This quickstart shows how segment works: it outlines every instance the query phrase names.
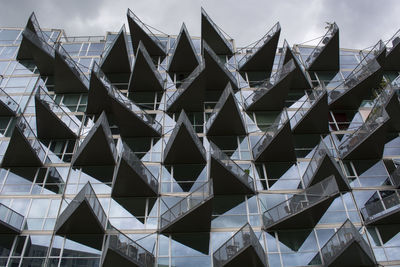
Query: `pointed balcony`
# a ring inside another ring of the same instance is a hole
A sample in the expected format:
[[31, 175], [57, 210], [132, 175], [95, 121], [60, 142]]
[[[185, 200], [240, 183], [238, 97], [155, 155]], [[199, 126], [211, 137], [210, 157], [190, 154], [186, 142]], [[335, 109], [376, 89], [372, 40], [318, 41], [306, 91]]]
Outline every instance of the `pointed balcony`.
[[158, 193], [158, 181], [142, 162], [124, 142], [123, 145], [122, 150], [117, 167], [117, 171], [112, 187], [112, 197], [157, 197]]
[[[32, 59], [32, 55], [30, 51], [29, 45], [29, 41], [28, 41], [24, 38], [22, 38], [16, 58], [18, 60], [30, 60]], [[34, 12], [32, 12], [29, 18], [25, 27], [34, 33], [37, 34], [36, 28], [40, 29], [40, 27]]]
[[155, 91], [160, 92], [164, 90], [164, 81], [161, 75], [157, 69], [142, 42], [140, 40], [138, 47], [135, 60], [128, 87], [128, 91], [132, 92], [139, 91]]
[[337, 71], [340, 69], [339, 58], [339, 29], [335, 22], [334, 24], [330, 24], [327, 32], [322, 38], [306, 60], [305, 63], [307, 70], [312, 71]]
[[340, 191], [349, 191], [350, 189], [347, 179], [344, 175], [339, 165], [332, 155], [330, 151], [322, 139], [318, 146], [315, 150], [313, 155], [304, 173], [302, 178], [305, 188], [306, 188], [320, 182], [325, 178], [331, 175], [335, 177], [338, 187]]
[[356, 159], [378, 159], [382, 157], [384, 146], [386, 140], [387, 124], [389, 117], [384, 107], [385, 97], [380, 97], [375, 104], [363, 125], [361, 126], [351, 134], [344, 136], [338, 147], [338, 149], [341, 159], [349, 160]]
[[78, 137], [78, 133], [80, 129], [81, 122], [73, 115], [69, 115], [67, 112], [67, 107], [61, 106], [54, 101], [40, 85], [35, 94], [35, 100], [36, 120], [37, 132], [38, 138], [50, 140], [51, 139], [75, 139]]
[[[16, 115], [20, 110], [19, 106], [12, 97], [7, 94], [1, 87], [0, 89], [0, 116], [5, 116], [12, 117]], [[0, 85], [4, 76], [0, 75]]]
[[203, 145], [201, 141], [197, 135], [194, 131], [193, 127], [186, 115], [184, 111], [182, 110], [174, 129], [165, 147], [164, 152], [164, 164], [194, 163], [206, 163], [206, 153]]
[[324, 264], [323, 266], [329, 267], [358, 266], [373, 267], [377, 266], [372, 249], [370, 247], [359, 232], [348, 218], [341, 227], [337, 231], [327, 242], [321, 249], [321, 254]]
[[100, 65], [102, 70], [106, 73], [131, 73], [131, 62], [128, 50], [128, 38], [126, 34], [125, 25], [123, 25], [120, 30], [118, 34], [105, 50], [101, 56], [101, 61]]
[[241, 111], [236, 100], [234, 93], [230, 84], [228, 84], [220, 97], [211, 114], [208, 120], [205, 125], [207, 136], [217, 136], [240, 135], [246, 135], [245, 124], [241, 114]]
[[226, 55], [230, 57], [233, 55], [233, 46], [231, 42], [229, 42], [220, 29], [211, 19], [204, 9], [201, 7], [201, 34], [202, 40], [206, 42], [212, 49], [218, 55]]
[[386, 98], [385, 99], [385, 109], [388, 114], [390, 118], [388, 122], [388, 131], [393, 132], [399, 132], [400, 130], [400, 117], [397, 115], [400, 114], [400, 104], [397, 92], [400, 88], [400, 77], [399, 75], [396, 79], [383, 90], [381, 92], [382, 97]]
[[396, 167], [392, 162], [393, 166], [391, 169], [393, 169], [393, 171], [392, 171], [386, 166], [389, 172], [390, 170], [390, 177], [394, 186], [399, 189], [400, 187], [400, 166], [399, 162], [396, 162]]
[[[258, 141], [252, 148], [253, 156], [256, 162], [279, 161], [294, 161], [296, 160], [289, 121], [286, 109], [278, 115], [273, 124], [267, 129], [263, 135]], [[286, 149], [282, 149], [283, 146]]]
[[335, 178], [331, 176], [314, 185], [305, 189], [302, 193], [296, 194], [287, 200], [282, 202], [268, 210], [264, 212], [263, 216], [264, 228], [267, 230], [294, 229], [301, 229], [312, 228], [316, 225], [335, 198], [339, 194], [339, 190]]
[[279, 22], [277, 22], [261, 39], [250, 45], [244, 49], [246, 54], [240, 60], [238, 63], [239, 71], [261, 71], [270, 72], [272, 70], [281, 29]]
[[39, 167], [43, 166], [46, 159], [46, 152], [44, 148], [36, 136], [29, 124], [23, 116], [18, 117], [18, 118], [9, 143], [2, 162], [2, 167], [34, 166]]
[[117, 152], [111, 132], [105, 113], [103, 112], [96, 122], [94, 126], [90, 130], [83, 141], [81, 141], [79, 146], [73, 156], [72, 161], [72, 166], [84, 166], [111, 165], [115, 165], [117, 156]]
[[376, 59], [380, 65], [381, 66], [383, 67], [385, 63], [386, 57], [386, 47], [382, 40], [379, 40], [372, 48], [371, 50], [360, 50], [359, 55], [360, 53], [360, 58], [364, 59], [365, 57], [366, 61], [373, 59]]
[[168, 73], [173, 74], [187, 74], [192, 72], [200, 63], [197, 53], [193, 44], [190, 36], [184, 23], [183, 24], [179, 34], [176, 41], [173, 53], [169, 62], [168, 69]]
[[112, 113], [112, 110], [110, 98], [107, 87], [104, 83], [103, 78], [104, 77], [108, 80], [105, 75], [101, 70], [98, 64], [94, 63], [92, 67], [90, 78], [90, 85], [88, 95], [88, 100], [87, 107], [85, 113], [89, 115], [95, 115], [93, 114], [99, 115], [104, 111], [108, 114]]
[[328, 112], [329, 112], [327, 100], [327, 90], [323, 87], [307, 91], [305, 100], [290, 119], [290, 123], [291, 127], [293, 133], [329, 133], [328, 120]]
[[111, 100], [111, 108], [114, 114], [118, 114], [116, 118], [119, 128], [121, 136], [127, 137], [140, 136], [161, 136], [162, 129], [161, 124], [124, 95], [111, 83], [96, 63], [93, 67], [93, 72], [97, 77], [98, 80], [102, 82], [103, 86], [108, 92], [108, 99]]
[[184, 198], [171, 207], [160, 216], [160, 233], [178, 233], [201, 232], [209, 232], [211, 224], [212, 203], [213, 197], [213, 189], [212, 180], [209, 180]]
[[127, 15], [128, 21], [132, 43], [135, 52], [135, 54], [141, 40], [148, 52], [151, 57], [159, 57], [164, 58], [166, 55], [166, 49], [165, 44], [161, 41], [159, 37], [152, 33], [149, 26], [145, 24], [128, 8]]
[[213, 180], [214, 192], [216, 195], [233, 194], [243, 194], [250, 195], [255, 193], [253, 178], [251, 176], [232, 160], [213, 143], [210, 141], [210, 176]]
[[113, 234], [107, 235], [103, 251], [103, 255], [101, 261], [101, 267], [113, 267], [118, 266], [135, 267], [154, 266], [155, 262], [155, 258], [154, 255], [127, 236], [115, 229], [117, 232], [117, 234]]
[[265, 252], [260, 243], [251, 226], [247, 222], [244, 226], [222, 245], [213, 253], [213, 267], [245, 266], [266, 267], [268, 266]]
[[[80, 243], [93, 247], [101, 247], [103, 237], [101, 236], [105, 233], [107, 222], [107, 216], [102, 207], [90, 183], [88, 182], [73, 199], [59, 216], [55, 225], [55, 233], [58, 235], [66, 235], [67, 238]], [[87, 235], [89, 234], [98, 235], [98, 238], [91, 239], [87, 239], [82, 235]]]
[[290, 59], [290, 61], [286, 63], [274, 74], [265, 82], [260, 86], [250, 95], [245, 99], [245, 105], [247, 111], [260, 111], [277, 110], [281, 110], [284, 106], [287, 95], [289, 91], [290, 86], [293, 72], [295, 69], [294, 61]]
[[396, 224], [400, 223], [400, 190], [391, 190], [387, 191], [381, 192], [381, 195], [385, 195], [381, 198], [375, 197], [376, 193], [369, 199], [361, 210], [364, 219], [365, 225], [381, 225]]
[[24, 219], [24, 216], [13, 210], [1, 203], [0, 204], [0, 234], [19, 234], [21, 233]]
[[67, 51], [63, 47], [60, 43], [55, 43], [55, 72], [54, 79], [55, 85], [54, 89], [56, 93], [87, 93], [89, 86], [89, 81], [87, 77], [83, 72], [74, 59], [72, 59]]
[[400, 30], [398, 30], [386, 43], [386, 56], [385, 61], [383, 66], [384, 70], [389, 71], [399, 71], [400, 69], [400, 62], [399, 64], [400, 56], [400, 44], [399, 46], [400, 40]]

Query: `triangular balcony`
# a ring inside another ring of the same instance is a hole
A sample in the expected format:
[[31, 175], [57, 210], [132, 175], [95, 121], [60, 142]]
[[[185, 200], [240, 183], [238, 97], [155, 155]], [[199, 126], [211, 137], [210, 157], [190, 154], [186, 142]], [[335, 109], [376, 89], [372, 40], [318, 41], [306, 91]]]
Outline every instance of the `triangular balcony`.
[[337, 71], [340, 69], [339, 58], [339, 29], [335, 22], [328, 25], [328, 30], [322, 38], [306, 60], [305, 63], [307, 70], [312, 71]]
[[321, 255], [323, 260], [324, 266], [334, 267], [351, 266], [375, 267], [377, 266], [372, 249], [352, 223], [348, 218], [343, 224], [321, 249]]
[[[58, 217], [55, 226], [55, 233], [58, 235], [64, 235], [69, 239], [93, 247], [99, 247], [101, 250], [101, 246], [103, 239], [103, 234], [105, 233], [107, 224], [107, 216], [102, 207], [89, 181], [79, 192]], [[92, 234], [99, 237], [98, 238], [86, 239], [84, 235]]]
[[[19, 48], [18, 53], [16, 57], [17, 60], [29, 60], [33, 59], [30, 51], [29, 44], [26, 44], [30, 41], [26, 41], [23, 37], [22, 39]], [[40, 27], [34, 12], [32, 12], [29, 18], [25, 27], [34, 33], [37, 34], [36, 28], [38, 28], [40, 31]]]
[[399, 30], [385, 43], [386, 49], [386, 57], [384, 62], [383, 67], [385, 71], [399, 71], [400, 69], [400, 62], [399, 64], [400, 58], [400, 44], [399, 46], [400, 40], [400, 30]]
[[[387, 190], [379, 193], [375, 193], [364, 205], [364, 206], [361, 210], [361, 214], [363, 215], [364, 221], [366, 225], [383, 225], [396, 224], [400, 223], [400, 190]], [[376, 197], [377, 194], [382, 195], [382, 197]]]
[[155, 258], [154, 255], [127, 236], [115, 229], [118, 232], [115, 234], [111, 234], [107, 235], [105, 243], [103, 250], [103, 255], [101, 261], [101, 267], [113, 267], [118, 266], [135, 267], [154, 266], [155, 262]]
[[290, 119], [290, 123], [291, 127], [293, 133], [329, 133], [328, 120], [328, 112], [329, 112], [327, 100], [327, 92], [324, 87], [307, 91], [305, 100], [293, 115]]
[[[257, 142], [252, 148], [253, 156], [256, 162], [281, 161], [295, 161], [296, 159], [290, 126], [290, 125], [286, 109], [278, 115], [273, 124], [267, 128], [265, 132]], [[282, 149], [283, 146], [286, 149]]]
[[251, 195], [255, 193], [253, 178], [244, 170], [232, 160], [213, 143], [210, 141], [210, 176], [213, 180], [214, 192], [215, 195], [238, 194], [242, 194]]
[[72, 166], [87, 166], [110, 165], [115, 165], [117, 157], [117, 151], [115, 145], [108, 122], [105, 113], [103, 112], [94, 125], [87, 134], [83, 141], [81, 140], [79, 146], [74, 154], [72, 158]]
[[273, 67], [274, 60], [281, 30], [282, 29], [278, 21], [261, 39], [243, 49], [246, 54], [240, 60], [238, 63], [239, 71], [264, 71], [270, 73]]
[[203, 145], [201, 141], [195, 132], [192, 125], [189, 120], [184, 111], [182, 110], [177, 122], [167, 143], [164, 150], [164, 164], [195, 163], [206, 163], [206, 152]]
[[182, 75], [186, 75], [192, 72], [200, 63], [197, 53], [190, 36], [184, 23], [183, 24], [179, 34], [175, 43], [174, 50], [168, 65], [168, 72], [171, 76], [171, 74], [176, 74], [177, 76]]
[[277, 110], [281, 110], [284, 106], [287, 95], [289, 91], [291, 82], [295, 68], [294, 62], [295, 61], [291, 60], [284, 65], [265, 82], [260, 85], [256, 90], [245, 99], [245, 105], [247, 111], [260, 111]]
[[[390, 173], [390, 177], [392, 182], [395, 187], [399, 189], [400, 187], [400, 165], [398, 161], [394, 161], [390, 160], [391, 164], [391, 167], [386, 166], [387, 169]], [[385, 165], [387, 165], [386, 162]], [[396, 164], [393, 163], [395, 162]]]
[[117, 167], [117, 172], [113, 182], [112, 189], [112, 197], [120, 198], [131, 197], [158, 197], [158, 181], [142, 162], [127, 145], [123, 142], [122, 150]]
[[399, 132], [400, 130], [400, 117], [397, 115], [400, 114], [400, 104], [397, 92], [399, 91], [400, 87], [400, 77], [399, 75], [396, 79], [383, 90], [381, 92], [380, 97], [384, 97], [385, 99], [384, 106], [385, 104], [385, 109], [388, 114], [390, 118], [388, 122], [388, 131], [391, 132]]
[[55, 43], [55, 64], [54, 83], [55, 81], [54, 91], [57, 93], [87, 93], [89, 86], [89, 80], [75, 61], [63, 47], [60, 43]]
[[127, 12], [127, 17], [130, 31], [130, 35], [132, 40], [132, 44], [135, 51], [134, 52], [138, 49], [139, 43], [141, 40], [148, 52], [151, 57], [160, 57], [163, 59], [166, 55], [166, 49], [165, 44], [161, 41], [159, 37], [154, 34], [147, 25], [140, 20], [129, 8]]
[[14, 234], [16, 235], [21, 233], [24, 220], [24, 216], [17, 212], [11, 209], [5, 205], [1, 203], [0, 204], [0, 234]]
[[146, 92], [151, 91], [155, 91], [160, 92], [164, 90], [164, 81], [161, 75], [157, 69], [142, 42], [140, 40], [138, 47], [132, 73], [131, 74], [128, 87], [128, 91], [132, 92], [139, 91], [144, 91]]
[[102, 70], [106, 73], [131, 73], [131, 62], [128, 50], [128, 38], [126, 34], [125, 25], [123, 25], [114, 40], [110, 43], [101, 56], [101, 61], [100, 65]]
[[213, 266], [216, 267], [243, 266], [266, 267], [268, 266], [265, 252], [253, 230], [250, 224], [246, 223], [242, 228], [238, 230], [235, 234], [217, 249], [213, 254]]
[[201, 34], [202, 40], [206, 42], [214, 50], [217, 55], [226, 55], [230, 57], [233, 55], [233, 46], [231, 42], [229, 42], [218, 26], [214, 23], [206, 12], [202, 7], [201, 9]]
[[380, 40], [374, 45], [373, 45], [371, 50], [360, 50], [359, 54], [360, 58], [365, 59], [364, 61], [367, 62], [372, 59], [376, 59], [380, 65], [381, 66], [383, 67], [385, 63], [386, 57], [386, 51], [387, 49], [385, 45], [382, 40]]
[[164, 212], [160, 217], [160, 233], [178, 233], [201, 232], [209, 232], [211, 224], [212, 203], [213, 197], [213, 189], [212, 180], [210, 180], [202, 185]]
[[67, 112], [67, 107], [61, 106], [54, 101], [40, 85], [35, 94], [35, 104], [36, 118], [37, 134], [38, 138], [47, 140], [54, 139], [76, 139], [78, 135], [80, 129], [81, 123], [74, 115], [69, 115]]
[[339, 193], [339, 190], [335, 178], [331, 176], [314, 185], [305, 189], [302, 193], [295, 194], [287, 200], [280, 203], [268, 210], [264, 212], [263, 216], [264, 228], [267, 230], [292, 229], [302, 229], [313, 228], [321, 218]]
[[234, 93], [230, 84], [228, 84], [225, 89], [221, 95], [210, 116], [208, 120], [205, 125], [207, 136], [217, 136], [240, 135], [246, 135], [246, 130], [244, 121], [242, 116], [241, 111], [236, 100]]
[[[0, 89], [0, 116], [5, 116], [12, 117], [16, 115], [20, 110], [19, 106], [14, 99], [10, 96], [1, 88]], [[1, 83], [3, 78], [0, 74], [0, 85]]]
[[311, 159], [304, 173], [302, 178], [305, 188], [306, 188], [320, 182], [325, 178], [331, 175], [335, 177], [338, 187], [340, 191], [349, 191], [350, 189], [347, 179], [343, 173], [339, 165], [332, 155], [330, 151], [323, 140], [321, 141], [315, 150]]
[[89, 115], [97, 114], [98, 115], [104, 111], [108, 114], [112, 113], [112, 110], [110, 98], [108, 91], [108, 89], [104, 83], [103, 78], [108, 80], [104, 73], [101, 70], [98, 64], [94, 63], [92, 67], [90, 78], [90, 85], [88, 95], [88, 100], [87, 107], [85, 113]]
[[29, 124], [23, 116], [18, 117], [18, 118], [9, 143], [2, 162], [2, 167], [34, 166], [39, 167], [43, 166], [46, 159], [46, 152], [43, 146], [37, 138], [35, 133], [32, 129]]

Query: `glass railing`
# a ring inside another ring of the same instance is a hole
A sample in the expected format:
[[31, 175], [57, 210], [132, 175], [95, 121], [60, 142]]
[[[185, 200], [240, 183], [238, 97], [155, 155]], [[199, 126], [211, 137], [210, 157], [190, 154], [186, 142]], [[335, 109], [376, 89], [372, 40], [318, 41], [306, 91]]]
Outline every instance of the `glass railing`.
[[107, 220], [107, 216], [100, 203], [89, 181], [85, 185], [68, 205], [65, 209], [60, 215], [57, 221], [56, 226], [57, 229], [62, 226], [63, 223], [68, 220], [68, 219], [75, 211], [80, 205], [83, 201], [87, 201], [94, 214], [97, 218], [101, 225], [104, 230], [106, 229]]
[[380, 54], [386, 50], [386, 47], [382, 40], [379, 40], [370, 50], [366, 52], [362, 50], [360, 52], [361, 62], [365, 65], [370, 61], [377, 58]]
[[395, 210], [397, 211], [400, 210], [400, 191], [398, 190], [389, 190], [393, 193], [391, 194], [386, 196], [380, 199], [380, 198], [375, 200], [374, 202], [370, 202], [366, 204], [365, 205], [361, 210], [361, 212], [366, 223], [380, 218]]
[[279, 22], [277, 22], [263, 37], [254, 43], [244, 48], [242, 48], [242, 52], [244, 50], [245, 53], [243, 57], [239, 60], [238, 65], [239, 68], [245, 64], [252, 56], [256, 54], [256, 52], [273, 38], [277, 32], [281, 30], [281, 27]]
[[28, 39], [38, 47], [40, 48], [50, 56], [54, 58], [55, 54], [55, 52], [54, 47], [47, 43], [46, 40], [42, 39], [44, 37], [40, 37], [40, 34], [36, 34], [27, 28], [25, 28], [22, 34], [23, 34], [24, 37]]
[[213, 27], [218, 34], [226, 45], [232, 51], [233, 51], [233, 47], [231, 42], [229, 42], [227, 37], [223, 33], [218, 26], [213, 21], [205, 11], [202, 7], [201, 10], [201, 12], [207, 20]]
[[288, 120], [287, 110], [285, 108], [278, 116], [275, 120], [273, 124], [267, 128], [264, 134], [257, 142], [253, 147], [252, 150], [254, 158], [257, 159], [262, 152], [267, 148], [270, 143], [278, 134], [283, 127], [287, 124]]
[[389, 54], [400, 42], [400, 30], [399, 30], [386, 42], [387, 54]]
[[[229, 239], [223, 244], [213, 253], [213, 257], [214, 267], [221, 267], [225, 265], [229, 261], [233, 258], [240, 254], [243, 250], [249, 246], [253, 247], [257, 255], [260, 259], [264, 266], [267, 266], [265, 253], [258, 239], [250, 225], [247, 223]], [[250, 258], [247, 262], [251, 262]]]
[[49, 111], [53, 113], [69, 128], [77, 135], [80, 128], [80, 126], [81, 122], [74, 116], [70, 116], [67, 112], [68, 108], [62, 105], [56, 103], [47, 93], [42, 87], [40, 85], [36, 92], [36, 98], [49, 109]]
[[22, 228], [23, 223], [24, 219], [24, 216], [17, 212], [0, 203], [0, 221], [20, 231]]
[[178, 202], [166, 211], [160, 216], [160, 228], [163, 228], [171, 224], [182, 217], [189, 212], [193, 210], [202, 204], [213, 196], [213, 191], [212, 180], [205, 183], [192, 192], [187, 196]]
[[315, 46], [313, 50], [307, 59], [306, 58], [305, 64], [306, 68], [309, 68], [318, 56], [319, 56], [326, 46], [334, 36], [338, 30], [338, 25], [337, 27], [336, 23], [332, 23], [331, 25], [330, 23], [328, 30], [324, 36], [321, 39], [317, 45], [318, 46]]
[[158, 181], [142, 162], [129, 147], [126, 143], [123, 143], [122, 150], [122, 157], [135, 172], [152, 188], [154, 192], [158, 192]]
[[[19, 110], [19, 106], [14, 99], [10, 96], [1, 88], [0, 89], [0, 100], [8, 109], [12, 111], [12, 113], [17, 114], [17, 113]], [[0, 85], [4, 76], [0, 75]]]
[[341, 227], [337, 231], [327, 242], [321, 249], [321, 254], [324, 262], [324, 266], [328, 266], [341, 254], [348, 244], [354, 241], [359, 243], [360, 246], [363, 250], [370, 258], [370, 259], [374, 259], [373, 253], [371, 249], [358, 231], [355, 227], [348, 218]]
[[209, 141], [210, 145], [210, 150], [211, 156], [223, 165], [227, 169], [235, 175], [241, 182], [254, 191], [254, 187], [253, 178], [238, 165], [232, 160], [213, 143], [213, 142]]
[[51, 38], [45, 34], [41, 29], [38, 21], [34, 12], [32, 12], [31, 17], [30, 15], [29, 19], [34, 27], [36, 34], [40, 39], [47, 43], [47, 41]]
[[392, 172], [390, 176], [393, 183], [396, 187], [400, 187], [400, 161], [399, 163], [396, 159], [396, 166], [397, 166], [395, 170]]
[[69, 54], [64, 48], [61, 43], [55, 43], [55, 48], [58, 53], [59, 53], [70, 68], [73, 73], [80, 79], [87, 89], [88, 87], [89, 89], [89, 80], [87, 77], [75, 61], [71, 58]]
[[93, 72], [102, 83], [108, 92], [110, 96], [127, 108], [144, 122], [151, 127], [156, 131], [161, 134], [162, 127], [160, 123], [151, 116], [132, 101], [120, 92], [119, 89], [114, 86], [101, 69], [99, 65], [95, 63], [92, 70]]
[[307, 115], [318, 102], [326, 93], [324, 86], [311, 90], [306, 91], [306, 98], [299, 108], [296, 111], [290, 119], [290, 124], [292, 129], [294, 129], [297, 125], [303, 118], [307, 116]]
[[340, 192], [336, 182], [334, 176], [331, 176], [312, 186], [305, 189], [302, 193], [296, 194], [287, 200], [282, 202], [268, 210], [264, 212], [263, 216], [263, 220], [265, 228], [268, 228], [273, 225], [305, 210], [319, 203], [324, 200], [333, 196]]

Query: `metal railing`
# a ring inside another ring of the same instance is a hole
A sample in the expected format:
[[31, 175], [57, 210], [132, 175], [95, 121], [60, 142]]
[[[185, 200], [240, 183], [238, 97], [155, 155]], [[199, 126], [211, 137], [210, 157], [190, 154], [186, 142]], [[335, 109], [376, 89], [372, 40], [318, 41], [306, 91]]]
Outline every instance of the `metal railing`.
[[171, 224], [175, 221], [184, 216], [184, 215], [198, 207], [209, 199], [213, 196], [213, 189], [212, 180], [205, 183], [192, 192], [184, 198], [178, 202], [166, 211], [160, 216], [160, 228], [163, 228]]
[[1, 203], [0, 204], [0, 221], [1, 221], [20, 231], [22, 230], [23, 220], [24, 222], [24, 216], [17, 212], [13, 210]]
[[214, 22], [205, 11], [202, 7], [201, 9], [201, 12], [207, 20], [213, 27], [218, 34], [226, 45], [226, 46], [230, 48], [231, 52], [233, 50], [233, 46], [231, 42], [228, 41], [226, 36], [222, 32], [217, 24], [214, 23]]
[[301, 193], [293, 195], [291, 198], [280, 203], [268, 210], [263, 213], [263, 217], [264, 227], [268, 228], [273, 225], [305, 210], [339, 193], [339, 190], [336, 182], [334, 176], [331, 176], [312, 186], [307, 188]]
[[[1, 88], [0, 89], [0, 100], [8, 109], [12, 111], [12, 113], [17, 114], [18, 110], [19, 110], [19, 106], [15, 100], [10, 96], [6, 93], [6, 91]], [[2, 74], [1, 76], [0, 74], [0, 85], [1, 85], [3, 78]]]
[[249, 246], [253, 247], [257, 255], [266, 267], [267, 263], [265, 253], [260, 243], [251, 226], [247, 222], [242, 228], [237, 231], [234, 235], [218, 248], [213, 254], [213, 261], [215, 267], [222, 267], [233, 258], [238, 255], [246, 248]]
[[400, 166], [399, 162], [397, 162], [397, 166], [396, 168], [390, 175], [392, 181], [395, 186], [398, 187], [400, 186]]
[[386, 47], [382, 40], [380, 40], [365, 54], [363, 50], [360, 51], [361, 61], [364, 65], [368, 63], [370, 61], [377, 58], [382, 52], [386, 50]]
[[313, 50], [307, 59], [306, 58], [305, 64], [306, 68], [309, 68], [315, 60], [320, 54], [324, 49], [326, 46], [334, 36], [338, 30], [338, 25], [337, 27], [336, 23], [332, 23], [331, 25], [330, 23], [328, 30], [324, 36], [321, 39], [317, 45], [318, 46], [315, 46]]
[[211, 156], [223, 165], [227, 169], [235, 175], [241, 182], [254, 191], [254, 187], [253, 178], [231, 159], [223, 152], [211, 141], [209, 141], [210, 145], [210, 152]]
[[395, 210], [399, 210], [400, 208], [400, 191], [398, 190], [391, 190], [389, 191], [393, 191], [393, 193], [384, 197], [381, 200], [380, 198], [373, 202], [370, 202], [366, 204], [365, 205], [361, 210], [361, 212], [366, 223], [378, 219]]
[[400, 30], [398, 30], [386, 43], [385, 45], [387, 49], [387, 54], [389, 54], [400, 42]]
[[33, 43], [40, 48], [50, 56], [51, 56], [53, 59], [55, 55], [55, 51], [54, 47], [47, 43], [46, 40], [45, 40], [37, 34], [33, 33], [30, 29], [26, 28], [25, 28], [22, 34], [23, 34], [24, 37], [28, 39]]

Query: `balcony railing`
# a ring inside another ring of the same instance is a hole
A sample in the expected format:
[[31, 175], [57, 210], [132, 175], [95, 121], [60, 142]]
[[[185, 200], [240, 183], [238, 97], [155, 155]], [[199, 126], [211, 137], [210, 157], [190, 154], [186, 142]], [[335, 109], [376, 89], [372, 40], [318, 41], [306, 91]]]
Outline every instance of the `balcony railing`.
[[[19, 106], [14, 99], [10, 96], [1, 88], [0, 89], [0, 100], [13, 114], [17, 114], [19, 110]], [[0, 85], [4, 76], [0, 75]]]
[[338, 25], [337, 27], [336, 23], [332, 23], [334, 24], [330, 24], [328, 31], [326, 33], [321, 39], [317, 45], [318, 46], [315, 46], [313, 50], [307, 59], [306, 58], [305, 65], [307, 69], [312, 65], [312, 64], [315, 60], [321, 53], [324, 49], [325, 47], [330, 41], [334, 36], [338, 30]]
[[213, 27], [225, 44], [232, 52], [233, 48], [232, 43], [227, 40], [228, 38], [223, 34], [218, 25], [214, 23], [214, 22], [205, 11], [202, 7], [201, 10], [201, 12], [207, 20]]
[[266, 261], [265, 253], [258, 239], [250, 225], [247, 222], [245, 225], [223, 244], [213, 253], [213, 261], [215, 267], [222, 267], [233, 258], [240, 254], [243, 250], [249, 246], [253, 247], [257, 255], [266, 267], [267, 266]]
[[327, 242], [321, 249], [321, 254], [324, 262], [324, 266], [328, 266], [341, 254], [348, 244], [354, 241], [358, 243], [363, 250], [370, 258], [370, 259], [374, 259], [373, 253], [371, 249], [365, 241], [361, 235], [355, 227], [348, 218], [341, 227], [337, 231]]
[[398, 161], [396, 161], [396, 166], [397, 166], [395, 170], [392, 172], [390, 176], [393, 183], [397, 188], [400, 187], [400, 165]]
[[393, 190], [392, 194], [386, 196], [381, 199], [377, 199], [376, 201], [367, 203], [361, 210], [361, 212], [366, 223], [367, 224], [373, 221], [378, 220], [384, 217], [390, 213], [394, 211], [400, 211], [400, 191], [398, 190]]
[[0, 203], [0, 221], [4, 222], [5, 224], [9, 225], [13, 228], [18, 230], [19, 232], [20, 230], [21, 232], [24, 219], [24, 216], [19, 213]]
[[210, 150], [211, 156], [223, 165], [227, 169], [235, 175], [241, 182], [254, 191], [254, 187], [253, 178], [238, 165], [232, 160], [223, 152], [212, 142], [210, 140]]
[[400, 30], [398, 30], [386, 43], [385, 45], [387, 50], [387, 56], [400, 42]]
[[366, 53], [363, 52], [365, 51], [360, 51], [360, 55], [362, 59], [363, 64], [365, 65], [370, 61], [376, 59], [382, 52], [386, 50], [386, 47], [382, 40], [379, 40], [373, 47], [373, 48]]
[[24, 37], [28, 39], [38, 47], [40, 48], [50, 56], [51, 56], [53, 59], [55, 55], [55, 51], [54, 47], [47, 43], [47, 42], [41, 34], [36, 34], [27, 28], [25, 28], [22, 34], [23, 34]]
[[321, 202], [326, 199], [336, 195], [339, 191], [334, 177], [331, 176], [312, 186], [305, 189], [302, 193], [296, 194], [287, 200], [282, 202], [268, 210], [264, 212], [263, 216], [263, 220], [265, 228], [268, 228], [273, 225], [284, 220], [309, 208]]
[[49, 41], [49, 36], [46, 35], [41, 29], [38, 21], [34, 12], [32, 12], [31, 17], [30, 15], [29, 19], [32, 23], [36, 32], [36, 33], [40, 39], [47, 43], [48, 39]]
[[198, 207], [205, 202], [210, 199], [213, 195], [213, 191], [212, 180], [209, 180], [187, 196], [178, 202], [166, 211], [160, 216], [160, 228], [163, 228], [173, 223], [184, 216], [191, 211]]

